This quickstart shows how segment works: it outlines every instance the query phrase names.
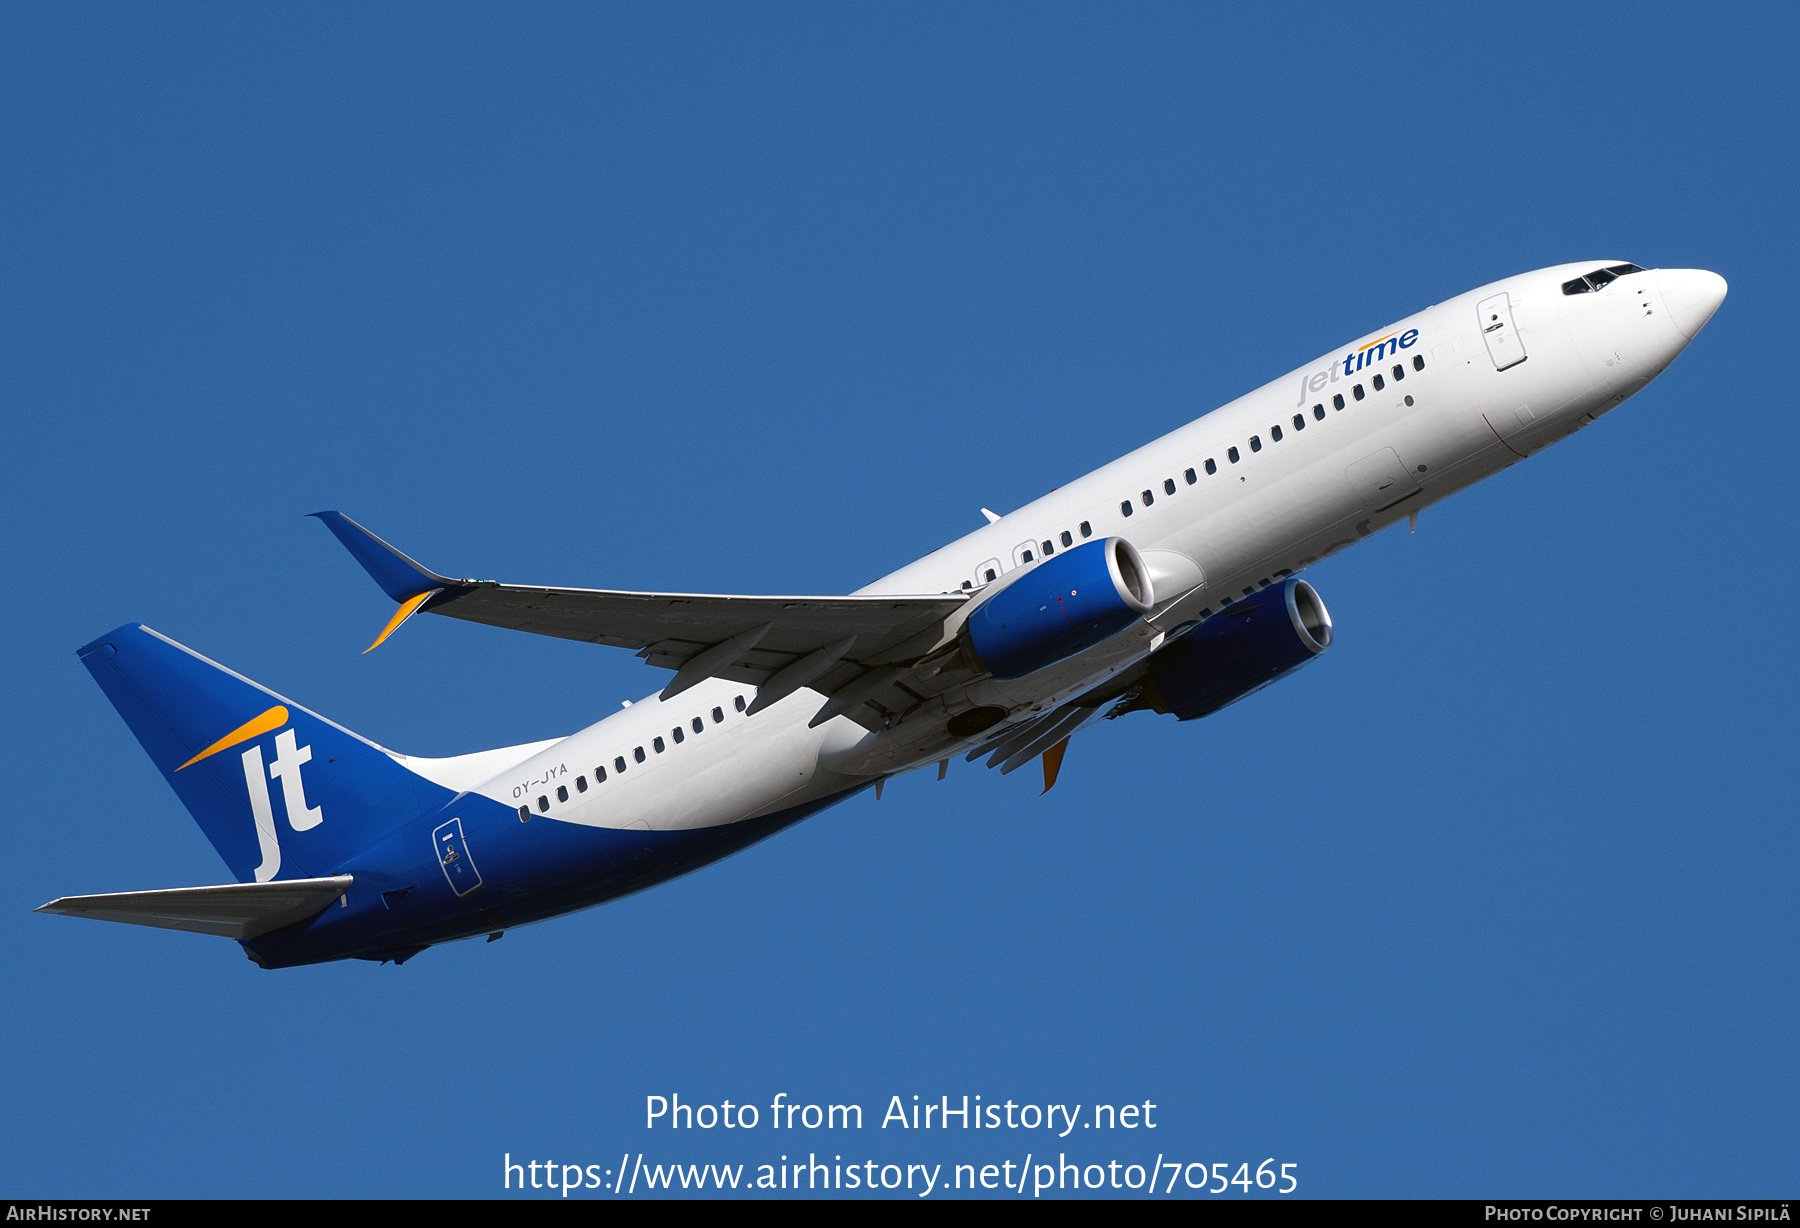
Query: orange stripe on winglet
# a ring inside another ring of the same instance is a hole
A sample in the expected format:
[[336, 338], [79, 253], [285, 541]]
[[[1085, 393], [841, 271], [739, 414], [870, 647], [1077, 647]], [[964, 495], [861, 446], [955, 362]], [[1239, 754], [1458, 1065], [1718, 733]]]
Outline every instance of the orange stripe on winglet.
[[400, 606], [376, 640], [364, 652], [363, 656], [372, 651], [382, 643], [430, 598], [443, 591], [442, 587], [417, 594], [406, 601]]
[[1042, 754], [1042, 761], [1045, 783], [1040, 795], [1048, 792], [1056, 783], [1070, 739], [1066, 737]]
[[175, 770], [181, 770], [216, 753], [281, 727], [288, 722], [289, 714], [285, 706], [276, 705], [257, 716], [195, 755]]

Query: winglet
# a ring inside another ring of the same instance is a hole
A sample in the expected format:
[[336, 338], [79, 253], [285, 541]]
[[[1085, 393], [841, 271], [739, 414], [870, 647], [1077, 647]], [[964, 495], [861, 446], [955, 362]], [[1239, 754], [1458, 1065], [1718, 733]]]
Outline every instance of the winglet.
[[1042, 753], [1042, 763], [1045, 783], [1040, 795], [1047, 793], [1053, 788], [1057, 780], [1070, 739], [1065, 737], [1060, 741]]
[[[341, 512], [328, 510], [311, 514], [325, 524], [386, 593], [394, 600], [403, 603], [434, 590], [466, 588], [462, 582], [436, 574], [402, 553]], [[383, 638], [399, 625], [398, 621], [389, 627]]]
[[409, 598], [402, 603], [378, 637], [363, 653], [364, 656], [378, 647], [428, 600], [444, 590], [440, 588], [434, 588]]

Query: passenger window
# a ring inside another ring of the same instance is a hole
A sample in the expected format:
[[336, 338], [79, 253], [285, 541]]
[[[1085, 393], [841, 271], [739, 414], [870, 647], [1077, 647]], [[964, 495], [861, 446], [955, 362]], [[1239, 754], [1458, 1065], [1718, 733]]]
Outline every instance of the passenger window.
[[1296, 431], [1305, 429], [1305, 416], [1301, 414], [1295, 414], [1293, 417], [1293, 426]]
[[[617, 772], [624, 773], [627, 769], [627, 765], [626, 760], [622, 757], [615, 757], [615, 768]], [[639, 753], [640, 761], [642, 752], [640, 748]]]
[[520, 822], [528, 821], [531, 816], [531, 812], [529, 806], [523, 805], [517, 808]]
[[1422, 355], [1415, 355], [1412, 360], [1413, 367], [1415, 371], [1422, 371], [1425, 366], [1425, 361]]
[[996, 578], [996, 574], [995, 570], [990, 568], [984, 572], [985, 582], [993, 582]]
[[1405, 376], [1404, 365], [1396, 365], [1391, 369], [1393, 380], [1398, 381], [1403, 380]]
[[1228, 460], [1232, 463], [1238, 463], [1240, 459], [1240, 454], [1238, 449], [1234, 445], [1227, 450]]
[[700, 733], [704, 731], [704, 720], [700, 717], [694, 717], [691, 722], [693, 730], [696, 734]]
[[638, 763], [643, 763], [646, 759], [646, 755], [645, 750], [642, 746], [634, 747], [633, 759]]
[[1028, 563], [1034, 560], [1033, 552], [1029, 549], [1027, 549], [1022, 552], [1022, 562]]
[[1355, 399], [1359, 401], [1365, 398], [1365, 392], [1361, 383], [1353, 386], [1352, 392]]
[[719, 707], [714, 707], [712, 711], [712, 719], [715, 724], [722, 724], [724, 718], [722, 709]]
[[1313, 413], [1316, 420], [1323, 421], [1326, 415], [1323, 404], [1316, 404], [1313, 408]]
[[1061, 543], [1065, 548], [1071, 546], [1073, 541], [1072, 534], [1068, 531], [1061, 531], [1060, 538]]
[[569, 794], [566, 786], [559, 786], [556, 791], [558, 802], [567, 802]]
[[1171, 478], [1164, 481], [1163, 485], [1166, 494], [1173, 495], [1176, 491], [1176, 482]]
[[672, 735], [673, 739], [677, 744], [681, 744], [684, 740], [685, 736], [683, 728], [679, 725], [672, 728]]
[[1252, 436], [1249, 441], [1252, 452], [1260, 452], [1262, 445], [1259, 436]]
[[734, 702], [736, 711], [743, 712], [746, 706], [744, 696], [740, 695], [735, 698]]
[[1197, 480], [1197, 476], [1196, 471], [1192, 468], [1185, 469], [1184, 477], [1187, 484], [1192, 485], [1196, 484]]
[[599, 783], [604, 782], [607, 778], [607, 769], [603, 766], [597, 766], [594, 770], [595, 783]]
[[1271, 432], [1271, 437], [1273, 441], [1278, 442], [1282, 441], [1283, 435], [1282, 429], [1279, 425], [1275, 425], [1270, 428]]
[[[1380, 391], [1384, 389], [1385, 385], [1383, 376], [1379, 374], [1375, 374], [1372, 381], [1375, 390]], [[1358, 389], [1360, 393], [1360, 386]]]
[[1130, 517], [1133, 513], [1133, 508], [1130, 500], [1122, 501], [1120, 507], [1122, 517]]
[[652, 746], [655, 752], [659, 754], [664, 753], [666, 749], [665, 741], [660, 736], [653, 739]]
[[549, 801], [547, 796], [539, 795], [541, 796], [537, 799], [540, 812], [547, 812], [549, 808]]
[[585, 775], [576, 777], [576, 788], [578, 792], [586, 792], [588, 787]]
[[973, 586], [972, 582], [968, 580], [963, 580], [960, 587], [965, 590], [970, 590]]
[[1081, 535], [1084, 539], [1090, 536], [1092, 532], [1089, 521], [1082, 521], [1079, 526], [1079, 530]]
[[1204, 465], [1205, 470], [1208, 475], [1216, 474], [1217, 470], [1216, 461], [1212, 458], [1208, 458]]

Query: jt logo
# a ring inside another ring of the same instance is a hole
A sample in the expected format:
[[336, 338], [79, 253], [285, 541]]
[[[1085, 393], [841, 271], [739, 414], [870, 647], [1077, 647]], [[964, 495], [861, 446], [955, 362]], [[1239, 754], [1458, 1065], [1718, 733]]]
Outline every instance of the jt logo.
[[289, 825], [296, 831], [307, 831], [323, 822], [322, 808], [308, 806], [300, 768], [312, 760], [312, 746], [298, 746], [296, 731], [286, 727], [289, 711], [279, 704], [242, 725], [177, 768], [177, 772], [216, 753], [275, 730], [275, 759], [265, 769], [262, 744], [252, 745], [240, 755], [262, 860], [254, 873], [257, 882], [270, 881], [279, 872], [281, 857], [268, 781], [279, 778]]

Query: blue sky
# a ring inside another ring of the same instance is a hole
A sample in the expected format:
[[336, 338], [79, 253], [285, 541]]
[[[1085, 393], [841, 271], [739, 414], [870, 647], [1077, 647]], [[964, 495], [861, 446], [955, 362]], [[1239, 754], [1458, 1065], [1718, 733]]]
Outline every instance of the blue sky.
[[[98, 7], [0, 13], [0, 388], [7, 414], [4, 765], [14, 793], [1, 907], [0, 1192], [10, 1196], [495, 1196], [502, 1157], [764, 1162], [791, 1145], [765, 1132], [645, 1133], [643, 1099], [888, 1103], [890, 1095], [1160, 1105], [1157, 1135], [1057, 1141], [1087, 1159], [1295, 1162], [1303, 1193], [1344, 1196], [1780, 1195], [1796, 1181], [1794, 687], [1791, 392], [1796, 19], [1788, 9], [1635, 5], [1205, 11], [1196, 6]], [[1055, 792], [959, 764], [945, 783], [907, 776], [703, 872], [601, 909], [383, 968], [359, 963], [263, 973], [227, 941], [32, 915], [53, 896], [223, 881], [223, 866], [74, 658], [76, 645], [138, 619], [397, 750], [444, 755], [571, 732], [664, 680], [628, 654], [423, 618], [365, 658], [390, 605], [307, 512], [338, 506], [438, 570], [535, 582], [727, 592], [847, 592], [1071, 478], [1385, 322], [1508, 273], [1588, 257], [1718, 270], [1732, 294], [1687, 355], [1602, 424], [1310, 572], [1339, 628], [1332, 652], [1282, 685], [1201, 724], [1137, 714], [1077, 738]], [[1016, 1160], [1053, 1140], [898, 1133], [797, 1136], [794, 1147], [883, 1161]]]

